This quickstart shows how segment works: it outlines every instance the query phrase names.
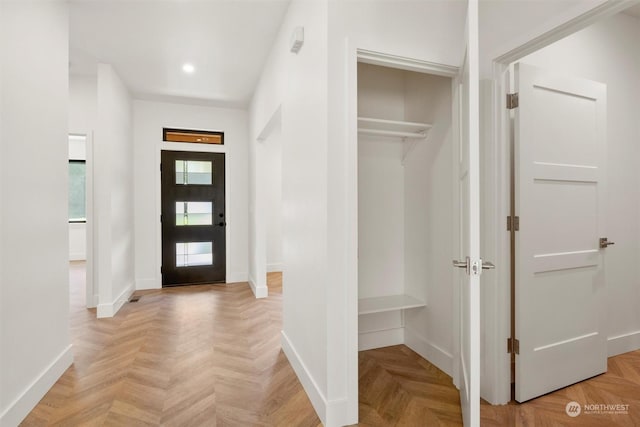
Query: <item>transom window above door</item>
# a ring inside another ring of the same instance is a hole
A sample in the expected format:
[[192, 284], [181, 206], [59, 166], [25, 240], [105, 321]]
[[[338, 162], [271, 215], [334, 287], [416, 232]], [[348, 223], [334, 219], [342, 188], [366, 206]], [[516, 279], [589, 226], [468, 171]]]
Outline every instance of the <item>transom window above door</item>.
[[179, 129], [163, 128], [163, 141], [168, 142], [194, 143], [203, 144], [207, 144], [224, 145], [224, 132], [216, 131], [193, 130], [187, 129]]

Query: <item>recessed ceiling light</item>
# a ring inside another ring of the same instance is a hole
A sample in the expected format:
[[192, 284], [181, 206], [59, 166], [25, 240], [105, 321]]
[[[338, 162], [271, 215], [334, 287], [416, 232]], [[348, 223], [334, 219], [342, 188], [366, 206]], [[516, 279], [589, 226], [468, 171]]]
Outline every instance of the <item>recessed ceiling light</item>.
[[195, 69], [194, 65], [189, 63], [185, 63], [182, 68], [184, 72], [190, 74], [194, 72], [195, 70]]

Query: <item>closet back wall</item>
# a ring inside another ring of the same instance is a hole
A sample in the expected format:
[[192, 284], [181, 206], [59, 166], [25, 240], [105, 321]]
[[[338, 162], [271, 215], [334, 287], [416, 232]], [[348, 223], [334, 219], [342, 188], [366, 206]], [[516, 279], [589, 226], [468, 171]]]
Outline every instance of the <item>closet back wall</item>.
[[[374, 297], [404, 293], [404, 172], [401, 164], [403, 145], [399, 138], [380, 137], [367, 135], [359, 135], [358, 146], [359, 166], [358, 170], [359, 190], [358, 194], [359, 212], [358, 230], [359, 236], [359, 298]], [[404, 71], [362, 64], [358, 64], [358, 116], [394, 120], [404, 120]]]

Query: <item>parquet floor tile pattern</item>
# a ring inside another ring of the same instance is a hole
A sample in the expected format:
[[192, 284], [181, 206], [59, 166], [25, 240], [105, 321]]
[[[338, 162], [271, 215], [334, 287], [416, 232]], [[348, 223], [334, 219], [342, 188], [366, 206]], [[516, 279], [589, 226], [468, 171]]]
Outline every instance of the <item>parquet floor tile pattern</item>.
[[[608, 372], [603, 374], [524, 403], [494, 406], [482, 401], [481, 410], [481, 425], [489, 427], [513, 426], [518, 427], [558, 427], [569, 426], [592, 427], [640, 427], [640, 351], [635, 351], [608, 358]], [[569, 402], [575, 402], [581, 405], [581, 413], [574, 417], [568, 416], [565, 409]], [[605, 405], [621, 405], [617, 407]]]
[[[20, 425], [27, 426], [314, 426], [321, 425], [308, 398], [280, 347], [282, 282], [280, 273], [269, 273], [269, 298], [256, 300], [247, 284], [189, 286], [136, 293], [142, 296], [139, 302], [126, 304], [113, 319], [95, 319], [95, 311], [84, 307], [84, 263], [71, 263], [71, 305], [70, 324], [75, 357], [74, 363]], [[462, 426], [458, 394], [449, 377], [405, 346], [396, 346], [359, 352], [360, 426]], [[640, 426], [640, 355], [639, 351], [609, 358], [609, 373], [520, 405], [493, 406], [482, 404], [482, 426]], [[565, 404], [571, 400], [584, 404], [629, 404], [628, 415], [605, 415], [583, 414], [571, 419], [564, 412]]]
[[404, 345], [359, 352], [359, 418], [361, 426], [462, 426], [462, 417], [458, 390], [454, 386], [450, 377]]
[[139, 302], [125, 304], [113, 319], [95, 319], [95, 310], [84, 309], [84, 264], [71, 263], [71, 329], [75, 361], [23, 422], [23, 426], [312, 426], [322, 425], [280, 346], [281, 314], [281, 275], [272, 273], [269, 278], [270, 298], [256, 300], [247, 284], [189, 286], [136, 293], [142, 296]]
[[[72, 263], [70, 271], [71, 287], [71, 331], [75, 357], [74, 364], [64, 374], [23, 422], [23, 426], [233, 426], [321, 426], [320, 421], [280, 346], [282, 291], [282, 277], [279, 272], [268, 274], [269, 298], [256, 300], [247, 284], [189, 286], [137, 292], [141, 297], [139, 302], [126, 304], [113, 319], [96, 319], [95, 309], [85, 309], [84, 263]], [[388, 426], [461, 425], [458, 394], [448, 377], [404, 345], [360, 352], [360, 426]]]

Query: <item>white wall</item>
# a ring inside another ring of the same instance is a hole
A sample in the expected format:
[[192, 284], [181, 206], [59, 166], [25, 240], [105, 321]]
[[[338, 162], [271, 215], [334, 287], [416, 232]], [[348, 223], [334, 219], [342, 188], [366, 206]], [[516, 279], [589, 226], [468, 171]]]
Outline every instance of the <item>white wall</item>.
[[352, 70], [355, 58], [351, 52], [345, 54], [347, 43], [350, 49], [359, 48], [457, 67], [462, 59], [466, 2], [408, 2], [386, 1], [366, 2], [346, 1], [329, 3], [329, 67], [328, 106], [329, 110], [328, 159], [328, 203], [330, 207], [328, 221], [329, 242], [328, 247], [330, 269], [327, 284], [330, 303], [328, 321], [328, 347], [329, 378], [332, 385], [331, 396], [336, 399], [346, 399], [348, 410], [346, 421], [353, 423], [357, 419], [358, 407], [357, 396], [358, 381], [357, 353], [358, 343], [357, 324], [357, 213], [355, 179], [357, 153], [353, 151], [355, 119], [353, 112], [355, 100], [355, 79], [344, 70]]
[[[294, 0], [288, 10], [253, 98], [251, 106], [251, 144], [258, 144], [258, 136], [281, 105], [283, 208], [283, 288], [283, 348], [311, 399], [313, 405], [325, 425], [336, 425], [344, 406], [344, 397], [332, 393], [327, 371], [328, 355], [331, 351], [327, 346], [328, 285], [327, 280], [327, 83], [327, 1], [310, 2]], [[305, 42], [298, 55], [288, 52], [288, 42], [295, 26], [305, 26]]]
[[[592, 10], [605, 4], [607, 0], [521, 0], [517, 1], [480, 1], [479, 6], [479, 28], [480, 70], [481, 78], [490, 78], [492, 71], [492, 61], [498, 57], [518, 48], [523, 44], [535, 38], [543, 38], [552, 30], [559, 26], [588, 13]], [[588, 25], [586, 20], [584, 25]]]
[[[356, 191], [347, 184], [356, 182], [349, 160], [347, 105], [353, 105], [349, 97], [357, 88], [348, 86], [345, 49], [348, 39], [351, 46], [457, 66], [463, 54], [464, 2], [316, 2], [292, 1], [251, 103], [251, 145], [281, 105], [282, 115], [283, 167], [283, 204], [284, 318], [283, 347], [325, 425], [342, 425], [357, 422], [357, 280], [356, 243], [348, 236], [357, 236], [353, 218], [357, 210]], [[288, 42], [294, 26], [305, 26], [305, 45], [296, 56], [288, 52]]]
[[249, 181], [248, 190], [248, 271], [247, 278], [254, 295], [261, 298], [268, 296], [266, 281], [266, 245], [264, 241], [266, 237], [264, 213], [257, 214], [259, 210], [263, 210], [258, 196], [262, 193], [258, 188], [262, 186], [264, 172], [262, 166], [264, 162], [258, 161], [264, 148], [254, 133], [250, 131], [249, 150], [249, 169], [248, 177]]
[[97, 77], [92, 77], [71, 75], [69, 81], [69, 134], [80, 134], [87, 135], [95, 129], [97, 117]]
[[454, 230], [454, 195], [452, 118], [452, 82], [450, 78], [410, 73], [407, 78], [405, 86], [407, 120], [431, 123], [433, 126], [426, 141], [420, 142], [406, 158], [404, 166], [405, 194], [405, 292], [428, 303], [425, 309], [407, 311], [405, 315], [405, 342], [408, 346], [449, 375], [453, 374], [453, 305], [454, 273], [450, 261], [455, 258], [453, 242]]
[[[97, 79], [94, 77], [76, 76], [70, 76], [69, 83], [69, 133], [73, 135], [85, 135], [89, 143], [96, 125], [97, 107]], [[85, 260], [87, 256], [87, 224], [75, 223], [77, 224], [69, 224], [69, 256], [70, 260]], [[86, 160], [86, 147], [87, 141], [77, 154], [70, 153], [70, 159], [79, 159]], [[89, 178], [88, 184], [92, 181]]]
[[86, 184], [87, 222], [83, 224], [69, 224], [69, 259], [74, 260], [86, 260], [87, 307], [96, 307], [98, 303], [98, 292], [95, 285], [93, 249], [94, 243], [92, 225], [93, 193], [93, 133], [96, 129], [97, 117], [97, 76], [75, 76], [71, 75], [69, 79], [69, 134], [74, 135], [84, 135], [85, 139], [82, 145], [73, 156], [87, 160], [86, 166], [87, 176]]
[[96, 226], [94, 277], [99, 297], [97, 312], [98, 317], [112, 317], [126, 301], [134, 289], [134, 234], [133, 185], [132, 102], [127, 89], [112, 66], [105, 64], [99, 64], [97, 86], [97, 120], [94, 143], [94, 218]]
[[405, 237], [404, 198], [404, 170], [402, 166], [403, 146], [402, 140], [367, 136], [361, 136], [359, 140], [358, 178], [360, 182], [358, 196], [359, 219], [358, 224], [359, 246], [359, 298], [404, 294], [404, 261], [405, 257], [404, 244]]
[[266, 218], [266, 272], [282, 271], [283, 266], [282, 233], [282, 151], [281, 130], [277, 127], [264, 142], [265, 180]]
[[[227, 283], [247, 281], [248, 237], [248, 137], [247, 112], [239, 109], [228, 109], [182, 104], [140, 101], [134, 101], [134, 143], [133, 157], [135, 166], [133, 179], [135, 191], [135, 241], [136, 289], [146, 289], [161, 288], [161, 279], [160, 186], [160, 153], [162, 149], [173, 150], [212, 151], [225, 152], [226, 207]], [[163, 141], [163, 127], [172, 128], [216, 130], [225, 132], [225, 142], [224, 146], [203, 144], [167, 143]]]
[[616, 244], [607, 249], [605, 259], [608, 313], [607, 331], [609, 340], [609, 356], [640, 348], [640, 169], [638, 165], [640, 161], [640, 122], [637, 115], [640, 110], [640, 51], [637, 45], [640, 40], [640, 20], [626, 15], [616, 15], [564, 39], [522, 59], [521, 62], [534, 65], [567, 75], [586, 78], [607, 84], [607, 121], [606, 198], [607, 237]]
[[[405, 294], [405, 179], [402, 161], [404, 144], [401, 139], [360, 135], [358, 139], [358, 268], [358, 298], [365, 298]], [[359, 349], [363, 350], [404, 343], [404, 334], [403, 323], [400, 310], [395, 312], [379, 313], [360, 316], [358, 325], [359, 339]], [[367, 117], [381, 117], [378, 115], [367, 115]]]
[[[402, 163], [404, 144], [402, 139], [359, 134], [358, 142], [358, 298], [365, 298], [400, 294], [404, 294], [405, 228], [404, 170]], [[405, 120], [405, 73], [401, 70], [386, 68], [365, 64], [358, 64], [358, 116], [391, 120]], [[366, 325], [364, 329], [361, 321], [360, 330], [367, 330]]]
[[[405, 145], [401, 139], [358, 134], [358, 298], [405, 294], [405, 179], [402, 161]], [[400, 70], [358, 63], [358, 116], [391, 120], [405, 120], [405, 73]], [[401, 313], [397, 311], [359, 316], [358, 330], [359, 336], [358, 346], [361, 350], [403, 343], [404, 335]]]
[[67, 109], [68, 89], [68, 30], [67, 5], [63, 2], [42, 2], [2, 1], [0, 5], [0, 86], [2, 91], [0, 101], [0, 307], [0, 426], [15, 426], [24, 418], [72, 362], [69, 328], [67, 181], [68, 171]]

